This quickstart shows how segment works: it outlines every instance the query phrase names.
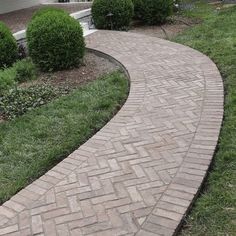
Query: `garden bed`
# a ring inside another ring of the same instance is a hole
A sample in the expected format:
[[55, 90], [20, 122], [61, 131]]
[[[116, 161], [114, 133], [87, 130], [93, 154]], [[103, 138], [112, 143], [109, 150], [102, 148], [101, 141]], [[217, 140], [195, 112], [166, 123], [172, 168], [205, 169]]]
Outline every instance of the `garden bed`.
[[22, 84], [22, 86], [27, 86], [34, 83], [39, 84], [46, 83], [54, 86], [55, 87], [64, 87], [70, 90], [77, 88], [106, 74], [116, 71], [120, 69], [118, 66], [107, 59], [100, 57], [93, 53], [87, 52], [84, 57], [82, 65], [80, 67], [67, 70], [50, 73], [41, 73], [37, 81], [30, 82], [26, 84]]
[[[36, 88], [40, 86], [44, 86], [49, 88], [53, 88], [57, 93], [53, 99], [65, 95], [87, 83], [97, 79], [102, 76], [109, 74], [120, 69], [119, 67], [107, 59], [98, 56], [91, 52], [87, 52], [84, 58], [82, 65], [76, 68], [71, 69], [67, 70], [59, 71], [52, 73], [45, 73], [41, 72], [37, 75], [37, 79], [25, 82], [18, 85], [19, 88], [26, 89], [31, 87]], [[0, 122], [3, 122], [7, 117], [0, 108]], [[20, 113], [20, 110], [16, 111]], [[1, 109], [1, 103], [0, 106]]]
[[200, 23], [201, 21], [198, 19], [193, 19], [189, 17], [176, 14], [176, 15], [173, 16], [169, 18], [167, 22], [161, 25], [151, 25], [153, 26], [143, 24], [141, 21], [133, 21], [131, 27], [129, 31], [134, 33], [138, 33], [155, 37], [166, 39], [171, 39], [183, 32], [187, 29], [191, 27]]

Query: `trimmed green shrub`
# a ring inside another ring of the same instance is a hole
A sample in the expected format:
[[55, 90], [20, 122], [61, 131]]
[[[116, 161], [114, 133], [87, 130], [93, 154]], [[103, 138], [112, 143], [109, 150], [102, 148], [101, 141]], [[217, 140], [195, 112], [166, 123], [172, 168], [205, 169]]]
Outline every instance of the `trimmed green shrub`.
[[27, 30], [27, 41], [28, 45], [29, 53], [34, 63], [39, 66], [42, 71], [53, 71], [65, 69], [78, 65], [81, 61], [84, 55], [85, 49], [85, 44], [83, 36], [83, 31], [79, 22], [74, 19], [68, 15], [60, 12], [50, 11], [46, 12], [40, 16], [34, 18], [30, 23]]
[[35, 12], [33, 16], [32, 15], [32, 20], [36, 18], [37, 17], [41, 16], [46, 13], [51, 12], [55, 12], [64, 14], [68, 14], [69, 15], [67, 12], [62, 9], [57, 8], [53, 7], [44, 7]]
[[142, 17], [142, 11], [143, 5], [142, 7], [143, 1], [144, 0], [132, 0], [134, 7], [134, 18], [137, 19], [141, 19]]
[[129, 26], [134, 13], [134, 7], [132, 1], [133, 0], [95, 0], [93, 1], [92, 10], [92, 14], [96, 28], [103, 29], [122, 30], [126, 30]]
[[10, 89], [13, 88], [16, 83], [15, 84], [15, 80], [16, 72], [14, 68], [6, 68], [8, 69], [0, 70], [0, 96], [1, 96], [5, 93]]
[[141, 0], [143, 1], [142, 6], [142, 10], [141, 19], [142, 19], [144, 23], [151, 25], [161, 24], [165, 22], [167, 18], [167, 17], [171, 15], [173, 11], [173, 7], [174, 5], [173, 0]]
[[8, 29], [6, 25], [1, 22], [0, 23], [0, 68], [11, 66], [13, 62], [14, 63], [17, 58], [18, 54], [18, 50], [16, 41], [9, 29]]
[[23, 82], [36, 79], [36, 67], [35, 65], [30, 58], [25, 58], [27, 59], [20, 60], [13, 64], [13, 66], [16, 72], [15, 80], [19, 82]]

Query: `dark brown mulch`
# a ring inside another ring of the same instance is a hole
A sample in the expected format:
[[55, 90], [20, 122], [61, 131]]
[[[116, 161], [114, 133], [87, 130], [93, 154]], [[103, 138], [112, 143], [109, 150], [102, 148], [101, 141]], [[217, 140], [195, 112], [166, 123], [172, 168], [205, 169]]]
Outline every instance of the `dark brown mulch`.
[[198, 19], [193, 19], [177, 15], [172, 17], [168, 20], [168, 22], [160, 26], [152, 26], [144, 25], [138, 21], [133, 22], [130, 32], [139, 33], [165, 39], [170, 39], [174, 37], [188, 28], [192, 26], [200, 23]]
[[77, 88], [106, 74], [108, 74], [119, 69], [119, 67], [107, 59], [98, 56], [90, 52], [86, 52], [85, 56], [82, 64], [77, 68], [51, 73], [40, 73], [37, 80], [30, 82], [25, 83], [20, 85], [22, 87], [26, 87], [37, 84], [48, 84], [60, 88], [67, 88], [70, 90]]
[[[14, 33], [21, 30], [25, 29], [33, 14], [39, 9], [43, 7], [45, 7], [45, 5], [39, 5], [37, 6], [28, 8], [11, 12], [10, 13], [0, 14], [0, 21], [3, 21], [11, 30]], [[55, 7], [63, 9], [70, 13], [75, 12], [82, 10], [87, 9], [91, 7], [91, 3], [76, 3], [72, 4], [67, 4], [69, 5], [63, 4], [62, 5], [56, 4], [51, 4], [47, 6], [54, 7]]]

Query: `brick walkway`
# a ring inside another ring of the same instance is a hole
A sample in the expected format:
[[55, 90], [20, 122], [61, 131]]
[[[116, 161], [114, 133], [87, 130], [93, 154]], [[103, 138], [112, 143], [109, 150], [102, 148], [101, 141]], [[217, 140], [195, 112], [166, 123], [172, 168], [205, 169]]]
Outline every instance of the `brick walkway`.
[[13, 197], [0, 208], [0, 235], [52, 235], [64, 236], [68, 235], [111, 236], [144, 236], [173, 235], [194, 198], [205, 176], [213, 155], [217, 142], [223, 114], [223, 87], [221, 77], [216, 67], [209, 58], [192, 49], [163, 40], [136, 34], [121, 32], [109, 32], [101, 31], [91, 35], [87, 39], [87, 46], [111, 55], [126, 67], [130, 75], [131, 84], [130, 93], [127, 101], [118, 114], [101, 130], [71, 155], [39, 179], [21, 191]]
[[91, 3], [73, 3], [75, 4], [70, 4], [66, 5], [64, 4], [60, 5], [56, 4], [55, 5], [51, 4], [47, 6], [48, 5], [40, 5], [33, 7], [23, 9], [3, 14], [0, 14], [0, 21], [3, 21], [12, 31], [14, 33], [21, 30], [25, 29], [33, 14], [38, 10], [43, 7], [54, 7], [63, 9], [68, 12], [71, 13], [79, 11], [90, 8], [91, 7]]

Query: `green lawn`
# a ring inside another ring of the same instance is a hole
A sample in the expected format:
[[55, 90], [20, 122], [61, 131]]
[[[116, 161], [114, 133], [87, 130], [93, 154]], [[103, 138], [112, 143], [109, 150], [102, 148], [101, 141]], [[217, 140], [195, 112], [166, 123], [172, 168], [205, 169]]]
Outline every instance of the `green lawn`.
[[209, 56], [217, 65], [221, 73], [224, 80], [225, 94], [225, 109], [224, 120], [219, 142], [218, 149], [215, 155], [213, 165], [206, 183], [190, 214], [186, 219], [186, 222], [180, 235], [201, 235], [207, 236], [228, 235], [226, 236], [236, 235], [236, 144], [236, 7], [225, 9], [218, 11], [206, 5], [199, 5], [199, 7], [183, 14], [192, 17], [200, 17], [203, 21], [201, 24], [190, 29], [175, 38], [176, 42], [187, 45], [200, 51]]
[[18, 191], [40, 176], [82, 144], [97, 131], [106, 124], [109, 120], [117, 111], [124, 102], [128, 93], [128, 81], [122, 73], [115, 72], [111, 74], [90, 83], [74, 91], [68, 95], [57, 99], [46, 105], [31, 111], [22, 116], [11, 121], [0, 124], [0, 204], [5, 201]]

